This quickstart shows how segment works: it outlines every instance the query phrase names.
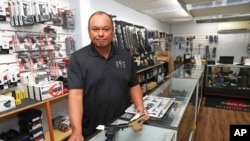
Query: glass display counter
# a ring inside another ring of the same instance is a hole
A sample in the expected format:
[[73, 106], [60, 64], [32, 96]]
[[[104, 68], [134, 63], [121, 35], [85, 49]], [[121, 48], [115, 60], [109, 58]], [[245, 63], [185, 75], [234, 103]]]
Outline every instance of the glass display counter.
[[204, 91], [206, 95], [213, 96], [236, 97], [234, 98], [245, 98], [249, 99], [250, 97], [250, 66], [245, 65], [227, 64], [218, 64], [214, 65], [207, 65], [206, 70], [205, 82], [205, 86]]
[[[133, 128], [129, 127], [130, 128], [125, 128], [116, 132], [114, 136], [112, 141], [176, 141], [176, 131], [159, 127], [152, 126], [144, 124], [142, 126], [142, 130], [138, 132], [134, 132]], [[108, 141], [108, 140], [105, 134], [106, 134], [106, 130], [100, 132], [88, 141]], [[117, 119], [112, 124], [114, 125], [128, 123], [128, 121]]]
[[[196, 93], [195, 89], [197, 86], [197, 79], [192, 79], [174, 78], [170, 78], [169, 80], [165, 82], [152, 92], [148, 95], [160, 96], [158, 97], [164, 97], [175, 98], [175, 100], [166, 113], [162, 118], [153, 118], [151, 117], [149, 121], [145, 124], [158, 127], [162, 127], [168, 129], [172, 129], [176, 131], [177, 133], [177, 140], [183, 140], [187, 141], [191, 139], [194, 132], [194, 123], [196, 116], [195, 112], [197, 107], [196, 102]], [[133, 114], [126, 113], [125, 114], [121, 116], [121, 119], [127, 120], [132, 118]]]
[[205, 66], [203, 65], [182, 65], [181, 67], [169, 75], [169, 77], [177, 78], [192, 79], [197, 79], [198, 81], [197, 88], [199, 88], [195, 90], [199, 91], [196, 93], [198, 94], [196, 98], [197, 98], [196, 101], [198, 106], [197, 107], [197, 114], [198, 114], [200, 107], [202, 99], [203, 93], [204, 80], [204, 76]]

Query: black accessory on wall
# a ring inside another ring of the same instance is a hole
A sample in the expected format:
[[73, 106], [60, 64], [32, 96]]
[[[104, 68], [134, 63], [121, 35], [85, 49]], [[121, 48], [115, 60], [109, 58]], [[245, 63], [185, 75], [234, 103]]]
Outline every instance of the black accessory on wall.
[[213, 36], [211, 35], [209, 35], [209, 43], [213, 43]]
[[218, 43], [218, 36], [216, 35], [214, 35], [214, 39], [213, 39], [215, 43]]
[[64, 10], [63, 14], [62, 12], [63, 21], [62, 28], [65, 29], [74, 29], [75, 26], [74, 21], [73, 12], [70, 10]]
[[208, 60], [210, 57], [209, 46], [207, 44], [205, 47], [205, 56]]
[[212, 57], [215, 58], [216, 56], [216, 47], [214, 47], [212, 51]]

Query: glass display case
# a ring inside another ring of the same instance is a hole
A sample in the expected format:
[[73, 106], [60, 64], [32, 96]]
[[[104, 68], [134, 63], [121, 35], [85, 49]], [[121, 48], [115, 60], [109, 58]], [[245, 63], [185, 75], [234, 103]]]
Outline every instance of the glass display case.
[[199, 91], [196, 93], [198, 94], [196, 98], [198, 99], [195, 101], [199, 102], [197, 104], [197, 114], [198, 114], [200, 107], [202, 99], [203, 93], [204, 80], [204, 76], [205, 66], [203, 65], [182, 65], [181, 67], [169, 75], [171, 77], [178, 78], [193, 79], [197, 79], [198, 81], [197, 88], [199, 88], [195, 90]]
[[204, 93], [207, 95], [216, 96], [232, 97], [239, 98], [250, 98], [250, 66], [243, 65], [223, 64], [218, 64], [214, 65], [207, 65], [206, 69]]
[[[165, 82], [157, 88], [152, 92], [148, 95], [160, 96], [158, 97], [164, 97], [175, 98], [175, 100], [166, 113], [162, 118], [153, 118], [151, 117], [149, 121], [145, 124], [158, 127], [162, 127], [168, 129], [172, 129], [176, 131], [177, 133], [177, 140], [184, 140], [188, 141], [188, 140], [192, 139], [192, 135], [194, 134], [195, 128], [196, 111], [197, 107], [196, 103], [196, 98], [197, 92], [194, 90], [196, 89], [198, 80], [196, 79], [187, 79], [170, 77], [170, 79]], [[121, 119], [126, 120], [127, 120], [131, 119], [133, 115], [128, 113], [126, 113], [121, 116]]]
[[[115, 131], [116, 132], [112, 138], [106, 136], [108, 136], [106, 129], [100, 132], [90, 139], [89, 141], [111, 141], [176, 141], [176, 131], [175, 131], [171, 129], [167, 129], [159, 127], [151, 126], [144, 124], [142, 126], [142, 130], [137, 132], [136, 132], [130, 127], [122, 129], [123, 130]], [[117, 119], [111, 124], [114, 125], [123, 124], [127, 124], [128, 122], [128, 121]]]

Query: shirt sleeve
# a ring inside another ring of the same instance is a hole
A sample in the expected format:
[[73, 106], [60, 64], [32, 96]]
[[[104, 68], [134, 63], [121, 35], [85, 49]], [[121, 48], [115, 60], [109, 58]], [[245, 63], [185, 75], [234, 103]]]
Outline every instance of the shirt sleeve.
[[81, 70], [80, 61], [79, 56], [78, 58], [77, 54], [72, 54], [70, 58], [68, 69], [68, 77], [67, 75], [68, 87], [70, 89], [84, 89], [83, 76], [82, 71], [84, 70]]

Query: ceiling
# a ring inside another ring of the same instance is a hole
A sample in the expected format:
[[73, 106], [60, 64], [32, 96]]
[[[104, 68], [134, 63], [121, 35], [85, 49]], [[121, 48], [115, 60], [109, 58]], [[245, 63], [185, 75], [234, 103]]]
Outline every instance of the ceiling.
[[250, 0], [113, 0], [144, 14], [170, 25], [175, 24], [192, 23], [190, 22], [203, 23], [219, 22], [232, 21], [241, 21], [250, 19]]

